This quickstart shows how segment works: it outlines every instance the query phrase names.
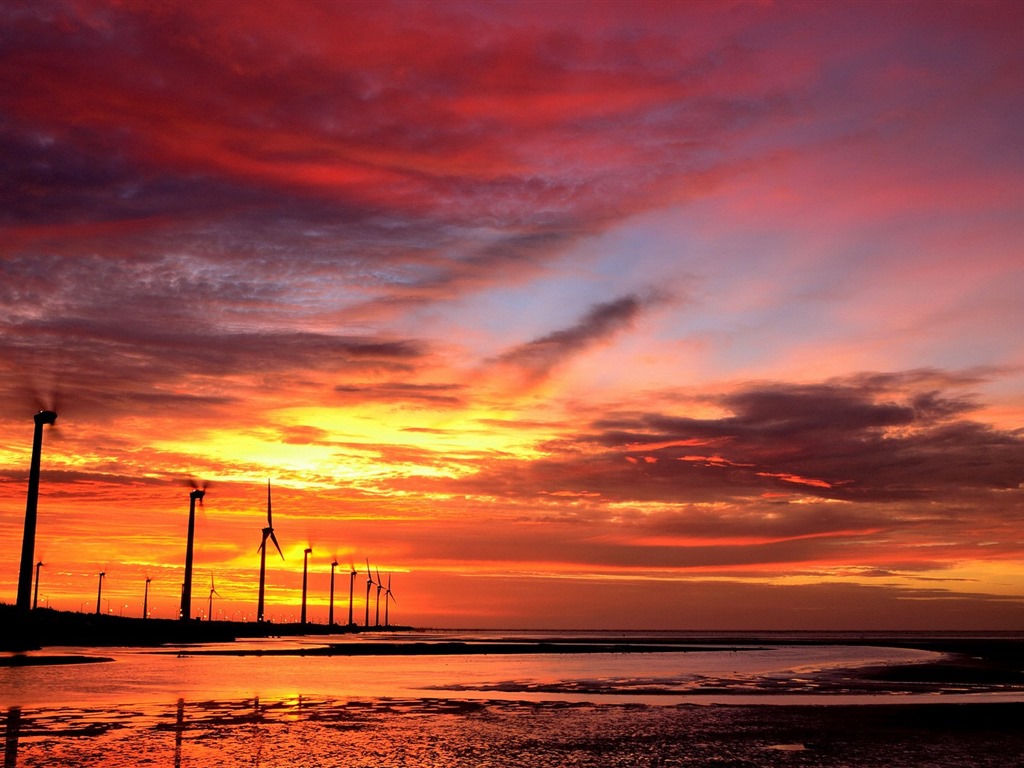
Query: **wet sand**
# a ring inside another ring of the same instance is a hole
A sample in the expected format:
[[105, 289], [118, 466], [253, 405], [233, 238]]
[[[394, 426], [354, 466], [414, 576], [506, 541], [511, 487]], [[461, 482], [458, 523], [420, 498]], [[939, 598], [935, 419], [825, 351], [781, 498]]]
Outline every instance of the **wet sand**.
[[4, 732], [10, 758], [4, 768], [53, 765], [116, 768], [142, 766], [343, 766], [348, 768], [526, 766], [531, 768], [673, 766], [845, 766], [849, 768], [965, 766], [1000, 768], [1019, 764], [1024, 751], [1023, 704], [831, 706], [658, 706], [435, 699], [388, 699], [337, 701], [298, 698], [280, 701], [184, 702], [148, 709], [125, 709], [115, 712], [79, 709], [7, 713]]

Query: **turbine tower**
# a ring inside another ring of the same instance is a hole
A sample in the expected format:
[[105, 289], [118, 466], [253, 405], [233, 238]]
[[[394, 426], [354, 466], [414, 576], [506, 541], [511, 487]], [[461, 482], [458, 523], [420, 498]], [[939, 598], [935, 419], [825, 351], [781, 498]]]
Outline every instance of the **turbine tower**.
[[18, 610], [25, 613], [29, 611], [32, 586], [32, 571], [35, 558], [34, 553], [37, 513], [43, 429], [43, 425], [54, 425], [57, 417], [56, 411], [42, 410], [34, 415], [35, 426], [34, 430], [22, 547], [16, 605]]
[[38, 600], [39, 580], [40, 570], [44, 565], [43, 561], [36, 562], [35, 571], [35, 582], [33, 596], [32, 609], [34, 612], [37, 608]]
[[381, 593], [383, 589], [382, 581], [379, 573], [379, 569], [375, 568], [377, 577], [376, 588], [376, 611], [375, 626], [380, 628], [380, 617], [379, 613]]
[[143, 619], [148, 619], [148, 598], [149, 586], [152, 579], [147, 576], [145, 583], [144, 599], [143, 610]]
[[99, 615], [101, 614], [101, 597], [103, 580], [105, 576], [105, 572], [99, 572], [98, 588], [96, 608], [96, 614]]
[[311, 547], [307, 547], [304, 551], [304, 557], [301, 606], [300, 617], [300, 625], [305, 626], [307, 622], [307, 610], [306, 612], [307, 598], [308, 568], [308, 557], [313, 551]]
[[351, 571], [350, 576], [350, 594], [349, 605], [348, 626], [350, 627], [354, 626], [353, 610], [354, 594], [354, 584], [358, 573], [352, 561], [350, 564]]
[[370, 565], [369, 567], [368, 557], [366, 561], [367, 569], [367, 581], [365, 603], [365, 627], [369, 629], [369, 602], [370, 590], [374, 583], [370, 571]]
[[189, 493], [190, 503], [187, 536], [184, 585], [182, 589], [180, 619], [186, 621], [191, 618], [192, 574], [193, 566], [194, 536], [195, 522], [195, 507], [197, 499], [202, 506], [205, 493], [205, 484], [202, 489], [193, 483], [193, 490]]
[[389, 627], [389, 601], [393, 601], [397, 602], [395, 597], [393, 595], [391, 588], [391, 574], [388, 574], [388, 582], [385, 594], [385, 627]]
[[334, 618], [334, 604], [335, 582], [335, 570], [338, 564], [336, 557], [332, 559], [331, 566], [330, 591], [328, 626], [332, 629], [335, 625]]
[[283, 553], [276, 538], [272, 524], [271, 489], [270, 480], [268, 480], [267, 489], [267, 526], [262, 529], [262, 540], [258, 550], [261, 556], [260, 563], [260, 570], [257, 617], [257, 621], [262, 623], [264, 619], [265, 574], [266, 544], [268, 537], [273, 543], [284, 561]]

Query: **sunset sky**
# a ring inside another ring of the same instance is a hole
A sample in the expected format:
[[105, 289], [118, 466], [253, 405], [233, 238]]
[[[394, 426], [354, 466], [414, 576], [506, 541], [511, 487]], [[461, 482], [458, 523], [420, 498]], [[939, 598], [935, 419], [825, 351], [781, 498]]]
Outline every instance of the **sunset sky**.
[[347, 622], [350, 563], [357, 565], [355, 615], [362, 624], [367, 562], [393, 585], [390, 622], [435, 627], [743, 629], [1024, 629], [1024, 3], [527, 2], [123, 2], [6, 0], [0, 17], [0, 602], [15, 602], [34, 411], [55, 407], [58, 425], [45, 433], [36, 553], [42, 567], [40, 604], [93, 612], [100, 570], [105, 611], [139, 616], [147, 576], [154, 617], [178, 614], [191, 478], [212, 484], [197, 519], [193, 613], [206, 615], [212, 576], [215, 616], [253, 618], [268, 479], [273, 484], [274, 526], [286, 559], [268, 557], [268, 618], [297, 620], [304, 548], [311, 545], [309, 618], [326, 622], [331, 559], [338, 558], [336, 619]]

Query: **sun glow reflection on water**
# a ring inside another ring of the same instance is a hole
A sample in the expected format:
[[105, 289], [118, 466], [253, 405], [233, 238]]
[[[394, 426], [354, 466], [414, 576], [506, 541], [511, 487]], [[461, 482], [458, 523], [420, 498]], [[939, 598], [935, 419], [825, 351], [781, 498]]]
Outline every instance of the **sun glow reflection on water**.
[[[795, 696], [833, 699], [844, 692], [831, 671], [869, 665], [917, 663], [938, 658], [937, 654], [918, 650], [853, 646], [752, 646], [736, 649], [704, 648], [666, 653], [518, 654], [395, 656], [202, 655], [206, 651], [298, 650], [325, 645], [325, 637], [285, 638], [162, 650], [128, 648], [91, 650], [84, 653], [114, 659], [105, 663], [0, 668], [0, 706], [112, 705], [152, 701], [316, 697], [338, 699], [427, 697], [432, 698], [676, 704], [684, 702], [739, 701], [738, 697], [755, 697], [759, 704], [779, 699], [796, 704]], [[50, 648], [47, 654], [84, 654], [81, 648]], [[857, 691], [847, 690], [842, 698], [847, 704]]]

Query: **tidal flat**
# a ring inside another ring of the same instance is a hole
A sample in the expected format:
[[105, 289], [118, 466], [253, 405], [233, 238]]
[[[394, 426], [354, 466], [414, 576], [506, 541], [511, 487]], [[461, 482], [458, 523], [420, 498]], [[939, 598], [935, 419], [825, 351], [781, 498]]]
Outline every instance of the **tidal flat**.
[[7, 712], [5, 768], [55, 766], [119, 768], [133, 766], [251, 766], [305, 768], [342, 765], [351, 768], [477, 768], [481, 766], [581, 767], [760, 766], [847, 766], [851, 768], [887, 766], [971, 766], [999, 768], [1017, 764], [1024, 751], [1023, 704], [941, 704], [859, 706], [643, 705], [429, 699], [328, 700], [298, 697], [285, 700], [206, 701], [110, 710], [75, 708], [19, 712], [17, 724]]
[[1024, 749], [1024, 675], [1019, 637], [859, 637], [652, 635], [418, 632], [384, 637], [299, 636], [157, 647], [54, 647], [8, 656], [0, 671], [0, 711], [7, 768], [19, 766], [223, 766], [460, 768], [464, 767], [665, 766], [1005, 766], [1018, 764]]

